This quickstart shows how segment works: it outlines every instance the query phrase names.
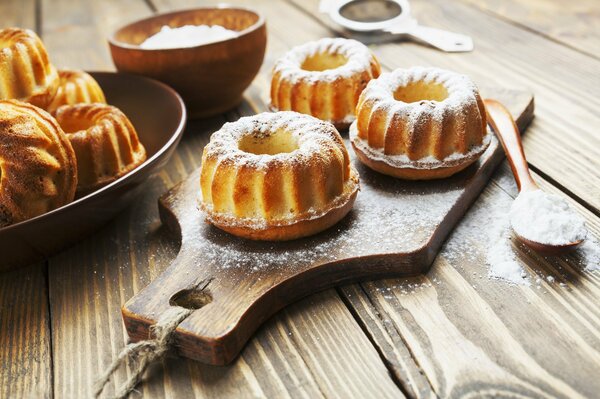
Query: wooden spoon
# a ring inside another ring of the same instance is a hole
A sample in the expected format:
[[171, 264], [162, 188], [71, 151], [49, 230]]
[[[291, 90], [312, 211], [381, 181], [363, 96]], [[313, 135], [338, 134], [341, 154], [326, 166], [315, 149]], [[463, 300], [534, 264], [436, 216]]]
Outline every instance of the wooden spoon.
[[[524, 152], [519, 131], [510, 113], [502, 104], [495, 100], [491, 99], [484, 100], [488, 122], [499, 139], [504, 149], [520, 192], [527, 191], [540, 190], [539, 186], [535, 183], [530, 173]], [[570, 251], [583, 242], [583, 239], [573, 242], [558, 245], [541, 243], [530, 240], [514, 232], [518, 239], [531, 248], [539, 252], [550, 254], [560, 254]]]

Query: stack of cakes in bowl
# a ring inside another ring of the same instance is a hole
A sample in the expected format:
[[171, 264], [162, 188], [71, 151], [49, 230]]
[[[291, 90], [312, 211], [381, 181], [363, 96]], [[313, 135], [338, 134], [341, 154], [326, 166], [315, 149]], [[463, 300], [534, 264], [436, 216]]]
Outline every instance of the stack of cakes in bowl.
[[117, 179], [143, 163], [146, 158], [146, 152], [133, 126], [125, 114], [115, 107], [107, 104], [103, 91], [93, 77], [83, 71], [71, 70], [57, 70], [52, 64], [40, 38], [31, 30], [16, 28], [0, 29], [0, 227], [11, 225], [40, 215], [60, 207]]

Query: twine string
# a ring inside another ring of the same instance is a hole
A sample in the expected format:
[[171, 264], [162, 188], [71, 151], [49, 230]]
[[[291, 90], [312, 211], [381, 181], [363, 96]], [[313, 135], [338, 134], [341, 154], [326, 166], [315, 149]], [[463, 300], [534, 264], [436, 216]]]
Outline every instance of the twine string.
[[176, 306], [172, 306], [162, 313], [156, 324], [150, 327], [151, 334], [154, 338], [134, 343], [130, 343], [124, 348], [100, 377], [97, 381], [94, 391], [94, 398], [98, 398], [101, 394], [104, 388], [112, 376], [120, 366], [124, 365], [129, 361], [135, 362], [132, 375], [117, 390], [114, 397], [120, 399], [127, 397], [141, 380], [145, 371], [150, 364], [162, 358], [169, 349], [173, 333], [179, 324], [195, 310]]

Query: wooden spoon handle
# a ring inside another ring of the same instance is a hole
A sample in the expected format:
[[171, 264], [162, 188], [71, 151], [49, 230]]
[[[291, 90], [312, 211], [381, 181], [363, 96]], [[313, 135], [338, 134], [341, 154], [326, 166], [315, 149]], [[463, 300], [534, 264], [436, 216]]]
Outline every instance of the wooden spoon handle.
[[539, 188], [531, 176], [525, 156], [519, 131], [510, 113], [502, 104], [495, 100], [491, 99], [484, 100], [488, 121], [494, 131], [499, 139], [504, 149], [515, 178], [519, 191], [526, 190], [534, 190]]

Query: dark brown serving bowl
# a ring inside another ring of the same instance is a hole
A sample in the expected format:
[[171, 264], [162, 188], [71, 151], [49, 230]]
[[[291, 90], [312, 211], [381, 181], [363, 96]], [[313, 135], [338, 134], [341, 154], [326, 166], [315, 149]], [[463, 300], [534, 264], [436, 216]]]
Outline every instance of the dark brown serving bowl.
[[[257, 12], [240, 7], [220, 6], [179, 11], [155, 16], [129, 24], [116, 31], [109, 39], [110, 49], [115, 66], [119, 71], [144, 75], [161, 81], [173, 87], [183, 98], [187, 106], [190, 117], [202, 117], [220, 113], [234, 107], [241, 101], [243, 93], [257, 74], [263, 62], [266, 46], [266, 27], [264, 18]], [[159, 31], [164, 24], [173, 28], [185, 25], [217, 25], [240, 32], [237, 37], [219, 42], [191, 47], [170, 49], [143, 49], [138, 46], [146, 39]]]
[[106, 96], [107, 102], [120, 108], [130, 119], [147, 151], [148, 159], [141, 165], [125, 176], [98, 190], [50, 212], [17, 224], [0, 229], [0, 271], [31, 263], [46, 258], [59, 250], [80, 240], [106, 223], [131, 202], [139, 193], [143, 183], [152, 173], [165, 164], [173, 153], [183, 133], [186, 120], [186, 110], [182, 100], [176, 92], [164, 84], [144, 77], [127, 74], [103, 72], [91, 72], [92, 76], [98, 81]]

